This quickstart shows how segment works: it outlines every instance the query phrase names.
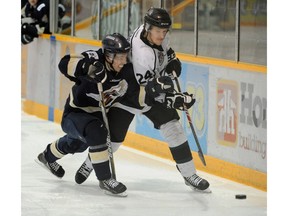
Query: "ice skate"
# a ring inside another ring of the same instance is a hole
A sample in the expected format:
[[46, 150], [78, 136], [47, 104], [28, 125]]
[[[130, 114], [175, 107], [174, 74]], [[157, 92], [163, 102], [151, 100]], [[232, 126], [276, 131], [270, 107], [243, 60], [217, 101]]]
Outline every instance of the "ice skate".
[[127, 195], [126, 189], [127, 191], [127, 189], [125, 185], [120, 182], [119, 182], [112, 178], [109, 179], [100, 181], [99, 182], [99, 187], [103, 190], [104, 190], [106, 194], [115, 196], [126, 197]]
[[89, 157], [88, 156], [81, 166], [77, 171], [75, 175], [75, 182], [79, 184], [82, 184], [89, 176], [93, 169], [92, 164], [90, 161]]
[[63, 167], [56, 162], [56, 161], [52, 163], [48, 163], [46, 159], [45, 158], [44, 153], [40, 153], [35, 161], [40, 165], [46, 169], [47, 169], [54, 175], [59, 178], [62, 178], [64, 176], [65, 172], [66, 171], [62, 168]]
[[210, 185], [208, 181], [200, 177], [196, 174], [191, 175], [193, 176], [188, 177], [184, 177], [185, 183], [186, 185], [195, 190], [208, 193], [211, 193], [211, 189], [210, 191], [209, 186]]

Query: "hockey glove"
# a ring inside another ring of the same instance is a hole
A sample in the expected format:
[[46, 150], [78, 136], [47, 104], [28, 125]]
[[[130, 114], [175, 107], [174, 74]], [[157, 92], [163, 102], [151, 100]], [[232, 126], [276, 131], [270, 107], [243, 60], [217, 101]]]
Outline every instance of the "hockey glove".
[[23, 45], [29, 44], [29, 43], [33, 41], [33, 37], [29, 36], [31, 35], [24, 34], [22, 35], [21, 36], [21, 41]]
[[186, 107], [188, 109], [194, 104], [196, 100], [193, 98], [193, 94], [190, 94], [186, 92], [183, 93], [178, 93], [174, 94], [168, 93], [166, 95], [166, 103], [168, 108], [172, 108], [177, 109], [183, 111], [184, 109], [183, 103]]
[[154, 78], [153, 80], [149, 81], [148, 82], [145, 88], [146, 94], [148, 94], [150, 98], [154, 98], [153, 99], [159, 96], [161, 94], [159, 93], [164, 93], [173, 92], [174, 88], [174, 86], [173, 82], [170, 77], [166, 76], [162, 76], [158, 78]]
[[21, 25], [21, 34], [24, 35], [28, 35], [32, 38], [36, 38], [38, 37], [38, 33], [37, 28], [33, 25], [26, 23], [25, 23]]
[[169, 77], [172, 77], [170, 78], [174, 79], [174, 76], [173, 72], [174, 70], [178, 78], [180, 76], [182, 67], [181, 68], [181, 63], [179, 59], [177, 58], [175, 58], [170, 61], [168, 63], [165, 70]]
[[168, 62], [169, 62], [176, 57], [175, 51], [170, 47], [168, 51], [167, 52]]
[[89, 78], [93, 78], [90, 80], [93, 82], [99, 82], [104, 83], [107, 77], [106, 71], [104, 66], [101, 62], [97, 61], [95, 61], [89, 66], [88, 71], [88, 73], [87, 74]]

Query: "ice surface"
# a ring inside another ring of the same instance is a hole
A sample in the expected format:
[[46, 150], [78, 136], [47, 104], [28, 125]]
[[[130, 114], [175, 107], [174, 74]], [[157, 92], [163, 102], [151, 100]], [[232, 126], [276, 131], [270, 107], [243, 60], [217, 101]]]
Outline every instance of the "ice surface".
[[[117, 179], [126, 185], [128, 196], [124, 198], [105, 195], [98, 187], [98, 183], [94, 172], [84, 184], [78, 186], [74, 181], [74, 174], [87, 156], [87, 152], [67, 156], [58, 161], [66, 171], [65, 175], [61, 180], [55, 177], [40, 166], [34, 160], [38, 154], [43, 151], [48, 143], [53, 141], [63, 135], [59, 124], [43, 120], [22, 112], [21, 129], [22, 134], [21, 153], [21, 206], [22, 216], [81, 216], [147, 216], [192, 216], [262, 216], [267, 215], [267, 193], [259, 190], [199, 171], [198, 174], [210, 181], [212, 194], [205, 194], [194, 191], [185, 185], [173, 162], [155, 157], [123, 146], [114, 154]], [[242, 200], [234, 199], [236, 194], [246, 194], [248, 199]]]

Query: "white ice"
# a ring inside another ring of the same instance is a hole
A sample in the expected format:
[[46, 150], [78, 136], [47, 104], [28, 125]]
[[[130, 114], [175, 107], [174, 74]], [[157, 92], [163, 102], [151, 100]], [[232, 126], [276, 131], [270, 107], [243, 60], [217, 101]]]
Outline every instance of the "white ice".
[[[114, 154], [117, 179], [126, 185], [128, 196], [123, 198], [105, 195], [99, 188], [94, 172], [84, 184], [78, 186], [74, 181], [74, 174], [87, 155], [87, 152], [67, 156], [58, 161], [64, 168], [66, 172], [62, 179], [57, 178], [37, 164], [34, 160], [39, 153], [43, 151], [48, 143], [53, 141], [64, 134], [59, 124], [43, 120], [22, 112], [21, 127], [21, 200], [21, 208], [22, 216], [114, 216], [177, 216], [262, 216], [267, 215], [267, 193], [248, 186], [237, 183], [199, 171], [198, 174], [210, 181], [212, 193], [206, 194], [194, 191], [187, 187], [172, 161], [161, 159], [123, 146]], [[236, 194], [246, 194], [248, 199], [242, 200], [234, 199]]]

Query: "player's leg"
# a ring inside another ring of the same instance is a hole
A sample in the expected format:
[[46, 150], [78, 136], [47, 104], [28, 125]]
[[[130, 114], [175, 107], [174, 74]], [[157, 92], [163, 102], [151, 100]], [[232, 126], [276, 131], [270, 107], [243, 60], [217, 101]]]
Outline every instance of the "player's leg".
[[90, 159], [97, 178], [99, 180], [99, 184], [100, 188], [104, 190], [110, 194], [117, 195], [125, 195], [124, 193], [127, 189], [125, 185], [117, 181], [111, 177], [111, 173], [109, 161], [108, 148], [107, 143], [106, 145], [108, 132], [104, 125], [102, 121], [98, 120], [93, 120], [86, 126], [85, 131], [85, 138], [89, 147], [89, 157]]
[[65, 171], [62, 166], [56, 162], [58, 160], [68, 154], [72, 154], [85, 151], [88, 147], [85, 139], [83, 133], [85, 126], [90, 120], [85, 114], [77, 113], [71, 113], [63, 117], [62, 124], [62, 128], [67, 134], [53, 142], [48, 144], [44, 151], [39, 154], [36, 161], [37, 162], [45, 167], [54, 175], [60, 178], [64, 177]]
[[[118, 149], [124, 140], [126, 136], [129, 126], [132, 121], [134, 117], [134, 115], [127, 111], [119, 108], [112, 107], [107, 114], [108, 119], [110, 128], [110, 136], [113, 153]], [[89, 157], [87, 157], [75, 174], [75, 179], [76, 183], [81, 184], [88, 178], [93, 169], [93, 167]]]
[[196, 174], [196, 170], [191, 152], [185, 132], [182, 126], [179, 121], [179, 115], [175, 109], [170, 109], [166, 108], [161, 105], [156, 105], [151, 108], [148, 112], [144, 113], [153, 123], [155, 128], [160, 130], [161, 133], [166, 142], [168, 143], [170, 151], [176, 163], [177, 168], [183, 177], [185, 181], [186, 185], [191, 186], [196, 189], [203, 190], [208, 189], [209, 185], [208, 181], [200, 177]]
[[73, 154], [77, 152], [82, 152], [86, 150], [88, 146], [84, 143], [82, 141], [70, 138], [66, 135], [53, 142], [48, 144], [44, 151], [39, 154], [37, 158], [38, 162], [40, 162], [48, 168], [51, 172], [51, 173], [60, 178], [64, 177], [65, 171], [62, 166], [58, 163], [56, 161], [60, 159], [65, 156], [65, 155], [70, 153]]

